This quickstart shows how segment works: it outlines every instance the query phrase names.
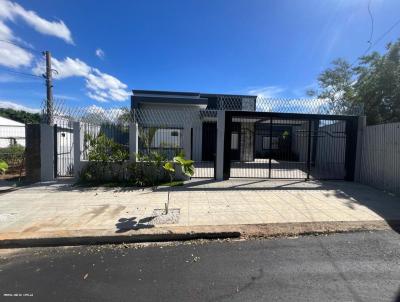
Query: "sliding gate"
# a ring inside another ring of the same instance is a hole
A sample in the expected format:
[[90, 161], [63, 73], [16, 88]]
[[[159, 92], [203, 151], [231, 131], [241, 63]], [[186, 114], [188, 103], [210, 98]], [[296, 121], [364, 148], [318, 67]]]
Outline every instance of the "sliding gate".
[[224, 164], [224, 178], [254, 178], [287, 179], [323, 179], [354, 180], [354, 175], [357, 133], [357, 123], [358, 117], [350, 116], [319, 115], [255, 112], [227, 111], [225, 117]]

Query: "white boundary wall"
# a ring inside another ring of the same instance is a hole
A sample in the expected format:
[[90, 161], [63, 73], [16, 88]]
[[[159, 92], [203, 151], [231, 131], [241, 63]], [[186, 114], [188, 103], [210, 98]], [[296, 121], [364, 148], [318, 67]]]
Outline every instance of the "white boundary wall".
[[363, 134], [362, 145], [359, 152], [361, 152], [361, 159], [359, 173], [356, 178], [359, 182], [400, 195], [400, 123], [392, 123], [366, 127]]

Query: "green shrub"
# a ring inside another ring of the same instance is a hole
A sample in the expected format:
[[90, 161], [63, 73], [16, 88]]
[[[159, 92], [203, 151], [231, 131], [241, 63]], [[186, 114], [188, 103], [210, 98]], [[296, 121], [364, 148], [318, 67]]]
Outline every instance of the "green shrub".
[[128, 170], [130, 175], [130, 181], [141, 187], [146, 186], [155, 186], [161, 183], [166, 181], [168, 178], [166, 172], [162, 168], [166, 160], [166, 158], [157, 152], [150, 152], [149, 155], [144, 155], [140, 154], [136, 155], [136, 161], [132, 163], [128, 166]]
[[0, 148], [0, 161], [3, 161], [7, 163], [9, 169], [20, 167], [23, 162], [24, 158], [25, 151], [25, 147], [21, 146], [22, 145], [15, 144], [4, 148]]
[[0, 161], [0, 174], [4, 174], [6, 173], [8, 169], [8, 165], [5, 161], [1, 160]]
[[88, 159], [89, 161], [85, 168], [80, 172], [80, 180], [86, 182], [99, 182], [111, 180], [122, 180], [125, 178], [124, 167], [125, 162], [129, 159], [129, 153], [126, 149], [126, 147], [118, 143], [114, 142], [111, 138], [107, 137], [104, 133], [101, 133], [96, 137], [86, 134], [84, 140], [85, 152], [87, 152]]

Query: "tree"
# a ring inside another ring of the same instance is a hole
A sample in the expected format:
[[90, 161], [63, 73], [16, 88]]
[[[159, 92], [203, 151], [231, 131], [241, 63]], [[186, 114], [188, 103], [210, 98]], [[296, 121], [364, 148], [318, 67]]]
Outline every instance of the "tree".
[[320, 91], [310, 90], [306, 93], [311, 96], [316, 96], [327, 101], [327, 107], [326, 109], [327, 113], [336, 114], [344, 114], [350, 112], [354, 105], [354, 97], [355, 93], [353, 85], [355, 75], [351, 65], [345, 60], [341, 58], [332, 61], [332, 67], [328, 68], [319, 75], [318, 79], [318, 83], [321, 89]]
[[356, 102], [364, 105], [365, 114], [367, 115], [367, 120], [369, 124], [375, 124], [400, 121], [400, 40], [395, 43], [387, 45], [387, 52], [383, 56], [376, 52], [360, 58], [360, 65], [354, 68], [357, 75], [357, 82], [353, 85], [357, 93], [357, 98]]
[[32, 113], [21, 110], [16, 110], [9, 108], [0, 108], [0, 116], [7, 118], [26, 124], [36, 123], [40, 123], [40, 114], [38, 113]]
[[388, 44], [386, 53], [382, 54], [375, 52], [360, 58], [357, 65], [353, 67], [343, 59], [334, 60], [331, 67], [322, 72], [318, 78], [319, 91], [308, 91], [308, 95], [313, 95], [327, 100], [330, 113], [350, 113], [355, 107], [360, 105], [364, 107], [364, 111], [367, 117], [367, 124], [375, 124], [400, 121], [400, 39], [397, 42]]

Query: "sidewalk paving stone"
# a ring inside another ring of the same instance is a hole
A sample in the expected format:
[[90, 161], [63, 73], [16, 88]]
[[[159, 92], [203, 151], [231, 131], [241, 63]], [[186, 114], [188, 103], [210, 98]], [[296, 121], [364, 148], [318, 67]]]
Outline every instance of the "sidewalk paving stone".
[[[172, 226], [178, 227], [251, 225], [264, 224], [278, 224], [303, 223], [328, 222], [350, 222], [400, 220], [400, 198], [360, 184], [348, 182], [285, 181], [237, 179], [220, 182], [201, 180], [188, 181], [184, 186], [171, 188], [170, 199], [170, 208], [180, 209], [179, 221]], [[118, 232], [119, 220], [124, 219], [129, 223], [150, 217], [155, 209], [163, 209], [168, 196], [168, 188], [162, 187], [156, 189], [120, 188], [89, 188], [73, 187], [69, 182], [38, 184], [0, 195], [0, 238], [7, 238], [15, 232], [40, 237], [42, 233], [50, 232], [63, 234], [67, 231], [82, 231], [82, 233], [99, 230], [113, 232]], [[158, 228], [166, 227], [171, 225], [154, 225]], [[140, 227], [133, 225], [135, 230]]]

